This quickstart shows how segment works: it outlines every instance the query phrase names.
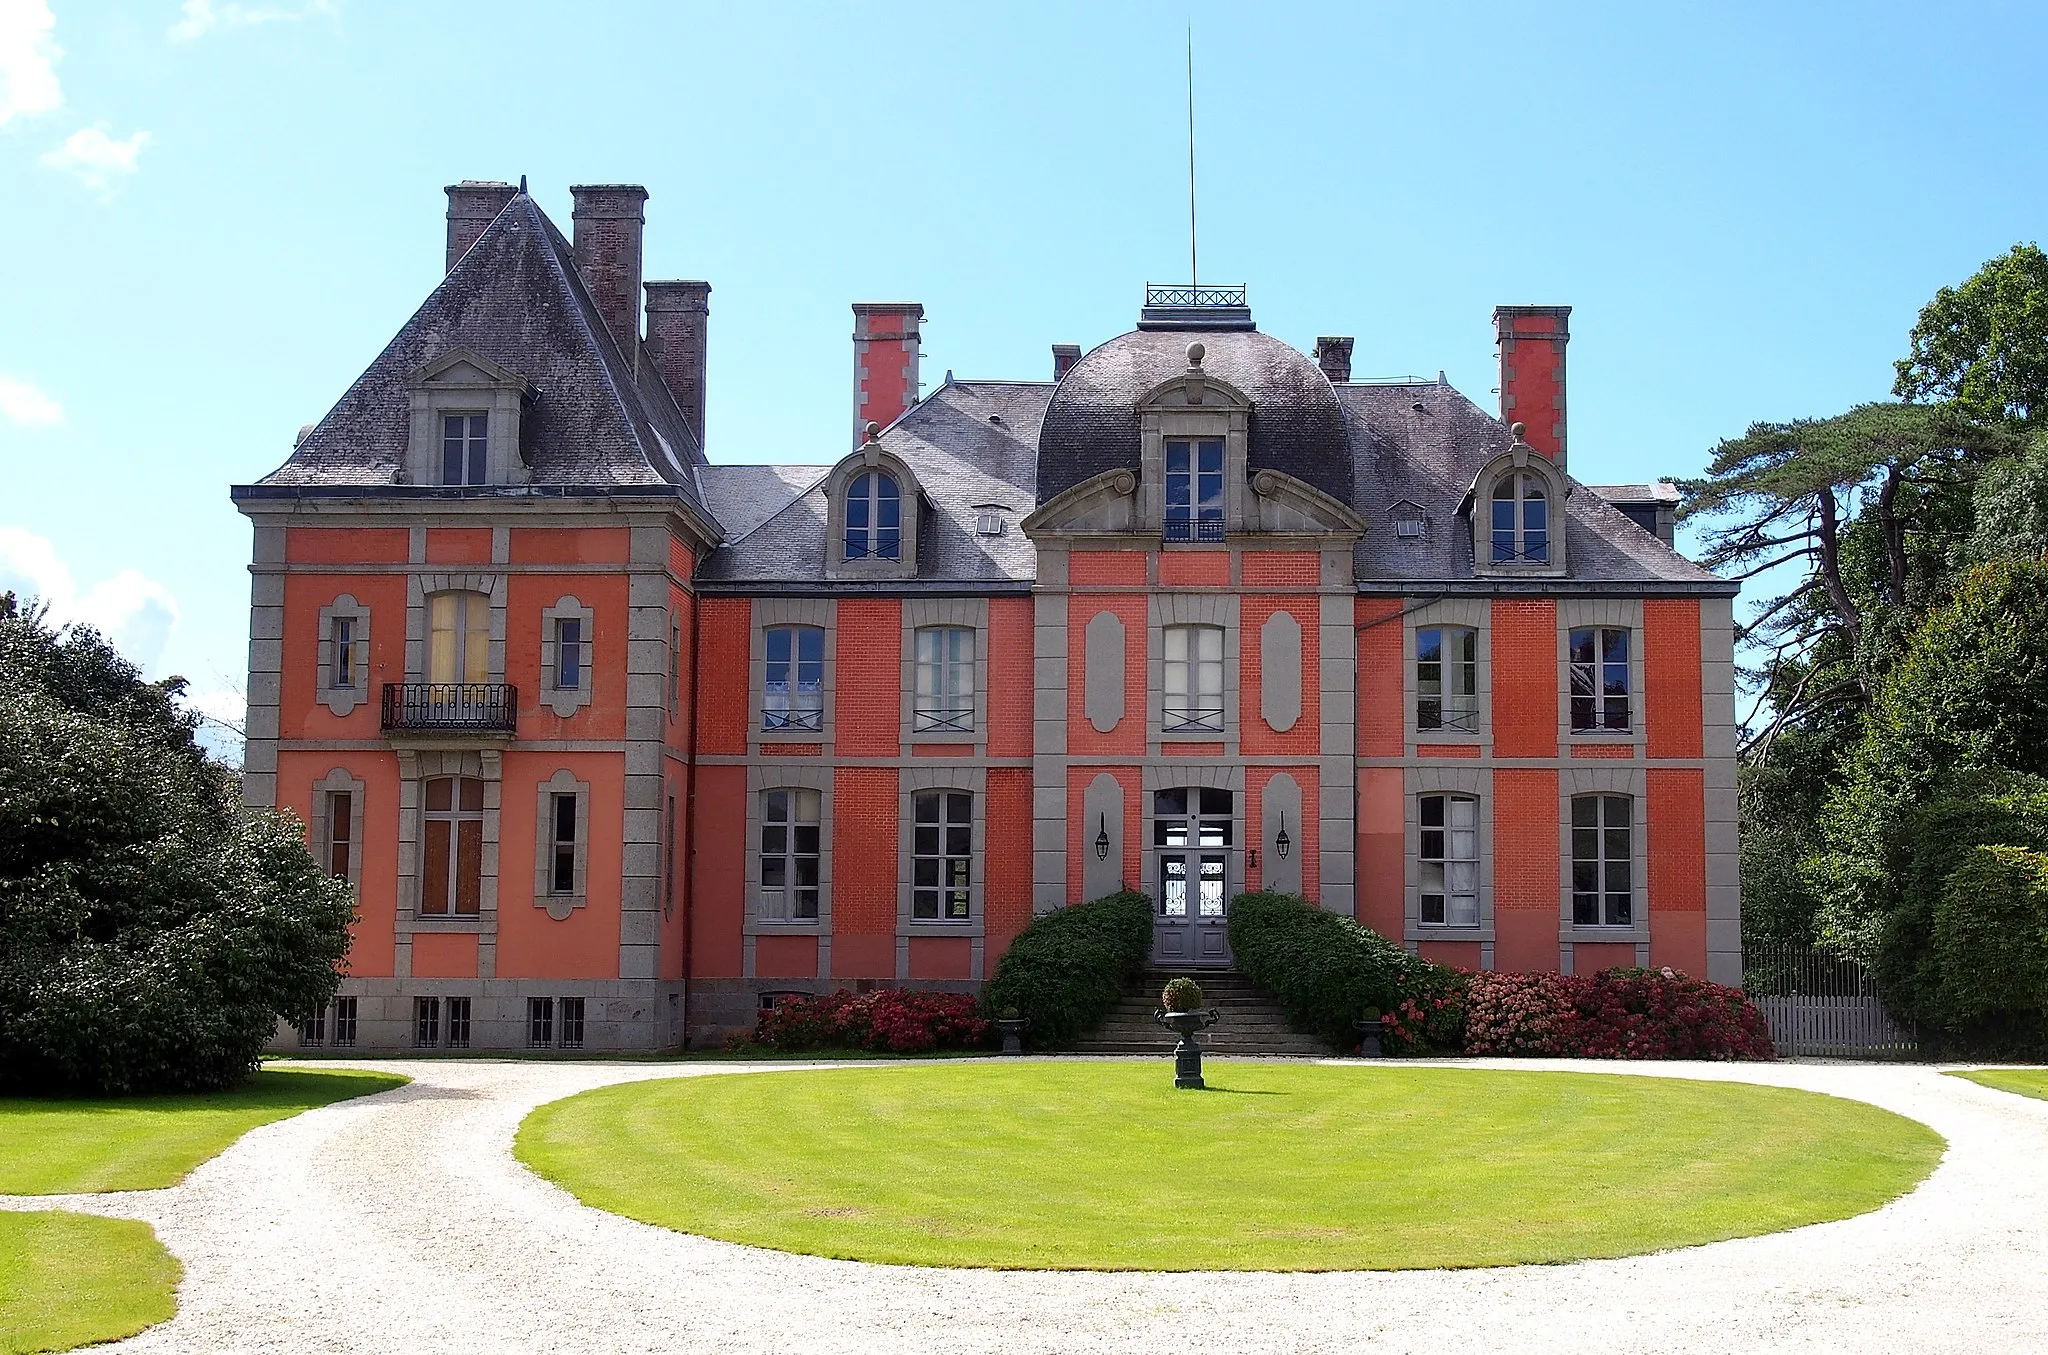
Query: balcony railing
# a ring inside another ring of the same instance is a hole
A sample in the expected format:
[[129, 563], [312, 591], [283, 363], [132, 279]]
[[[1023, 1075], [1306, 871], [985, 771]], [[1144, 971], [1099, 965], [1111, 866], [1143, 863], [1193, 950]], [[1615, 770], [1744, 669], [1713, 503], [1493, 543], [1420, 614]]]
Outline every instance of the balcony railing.
[[516, 729], [519, 691], [515, 685], [495, 683], [386, 683], [382, 692], [382, 728], [386, 731], [460, 731], [484, 733], [513, 733]]
[[1151, 307], [1176, 307], [1199, 306], [1241, 307], [1247, 306], [1247, 290], [1245, 286], [1207, 286], [1146, 283], [1144, 305]]
[[1225, 524], [1221, 518], [1195, 520], [1184, 518], [1167, 518], [1164, 523], [1163, 540], [1170, 542], [1222, 542], [1226, 539]]

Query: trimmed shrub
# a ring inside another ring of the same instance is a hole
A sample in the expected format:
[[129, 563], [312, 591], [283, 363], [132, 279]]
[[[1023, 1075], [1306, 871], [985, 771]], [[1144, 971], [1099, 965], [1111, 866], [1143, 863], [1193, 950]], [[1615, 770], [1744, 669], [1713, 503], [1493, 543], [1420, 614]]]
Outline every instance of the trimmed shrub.
[[1946, 879], [1934, 907], [1932, 948], [1939, 975], [1938, 1004], [1943, 1026], [1952, 1032], [1967, 1032], [1979, 1043], [2039, 1046], [2048, 1022], [2048, 854], [2000, 844], [1973, 847]]
[[1617, 967], [1589, 976], [1536, 973], [1482, 973], [1470, 975], [1465, 1052], [1476, 1055], [1516, 1055], [1640, 1059], [1769, 1060], [1775, 1055], [1761, 1014], [1740, 990], [1690, 978], [1675, 971]]
[[983, 993], [983, 1009], [989, 1013], [1013, 1007], [1032, 1023], [1023, 1038], [1030, 1048], [1060, 1048], [1100, 1025], [1149, 954], [1152, 940], [1152, 901], [1142, 893], [1124, 891], [1040, 915], [1011, 942]]
[[1391, 1023], [1383, 1029], [1383, 1046], [1391, 1053], [1457, 1048], [1462, 1035], [1462, 979], [1458, 971], [1414, 957], [1353, 919], [1322, 910], [1300, 896], [1261, 892], [1242, 894], [1232, 901], [1228, 923], [1230, 944], [1239, 970], [1278, 999], [1291, 1024], [1343, 1050], [1359, 1043], [1354, 1023], [1368, 1009], [1378, 1009]]
[[1200, 1009], [1203, 999], [1203, 990], [1193, 978], [1178, 977], [1169, 981], [1162, 990], [1161, 1005], [1167, 1012], [1188, 1012]]
[[760, 1016], [753, 1038], [754, 1043], [785, 1053], [821, 1049], [854, 1049], [908, 1054], [983, 1047], [992, 1043], [993, 1025], [981, 1016], [978, 1002], [972, 995], [883, 988], [860, 994], [842, 989], [817, 997], [787, 997]]

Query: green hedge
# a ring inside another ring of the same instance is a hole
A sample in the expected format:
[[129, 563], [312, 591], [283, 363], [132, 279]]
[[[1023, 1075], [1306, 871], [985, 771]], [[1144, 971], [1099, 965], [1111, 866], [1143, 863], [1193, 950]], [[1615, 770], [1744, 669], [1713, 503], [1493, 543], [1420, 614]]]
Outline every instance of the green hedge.
[[1950, 1029], [1993, 1038], [2001, 1035], [2030, 1045], [2039, 1043], [2048, 1009], [2048, 855], [2009, 845], [1977, 846], [1949, 876], [1935, 906], [1932, 949], [1939, 965], [1941, 1014]]
[[1321, 909], [1297, 895], [1248, 892], [1231, 901], [1228, 938], [1239, 970], [1278, 999], [1292, 1026], [1348, 1050], [1359, 1041], [1353, 1024], [1369, 1007], [1390, 1014], [1408, 999], [1450, 993], [1459, 987], [1457, 972], [1413, 956], [1353, 919]]
[[1009, 944], [983, 994], [984, 1009], [993, 1017], [1012, 1006], [1032, 1022], [1023, 1040], [1036, 1049], [1062, 1048], [1099, 1025], [1116, 1003], [1125, 985], [1142, 967], [1150, 951], [1152, 936], [1152, 902], [1143, 893], [1124, 891], [1039, 916]]

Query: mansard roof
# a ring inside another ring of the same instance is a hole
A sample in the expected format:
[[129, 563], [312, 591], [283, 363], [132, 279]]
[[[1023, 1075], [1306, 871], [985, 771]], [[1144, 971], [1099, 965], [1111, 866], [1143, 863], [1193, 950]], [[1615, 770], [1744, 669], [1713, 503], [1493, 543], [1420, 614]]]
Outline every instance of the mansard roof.
[[521, 443], [530, 458], [530, 485], [569, 489], [674, 491], [707, 517], [696, 474], [704, 459], [699, 438], [649, 362], [622, 351], [606, 327], [573, 262], [572, 247], [528, 195], [517, 194], [336, 404], [278, 469], [258, 482], [262, 487], [389, 487], [400, 483], [409, 438], [409, 379], [451, 350], [465, 348], [532, 387], [522, 416]]

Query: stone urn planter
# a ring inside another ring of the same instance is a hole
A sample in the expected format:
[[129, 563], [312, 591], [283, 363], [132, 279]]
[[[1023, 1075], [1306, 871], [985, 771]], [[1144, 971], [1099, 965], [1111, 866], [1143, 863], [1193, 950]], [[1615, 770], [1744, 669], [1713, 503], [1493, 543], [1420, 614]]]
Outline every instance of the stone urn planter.
[[1197, 1032], [1213, 1027], [1221, 1017], [1217, 1009], [1201, 1009], [1202, 992], [1192, 979], [1178, 978], [1168, 983], [1162, 993], [1162, 1005], [1154, 1013], [1155, 1021], [1181, 1036], [1175, 1047], [1175, 1089], [1205, 1089], [1201, 1068], [1202, 1049], [1194, 1037]]
[[1352, 1024], [1361, 1037], [1359, 1056], [1366, 1058], [1378, 1058], [1384, 1056], [1382, 1041], [1384, 1026], [1382, 1015], [1375, 1009], [1367, 1009], [1366, 1014]]
[[997, 1018], [995, 1024], [1002, 1037], [1001, 1054], [1006, 1055], [1022, 1055], [1021, 1037], [1030, 1027], [1030, 1020], [1019, 1013], [1015, 1007], [1005, 1009]]

